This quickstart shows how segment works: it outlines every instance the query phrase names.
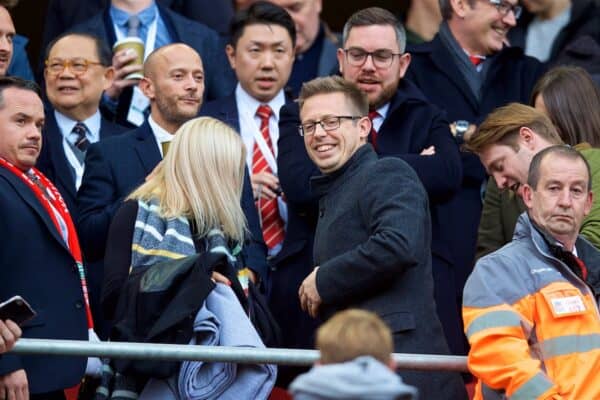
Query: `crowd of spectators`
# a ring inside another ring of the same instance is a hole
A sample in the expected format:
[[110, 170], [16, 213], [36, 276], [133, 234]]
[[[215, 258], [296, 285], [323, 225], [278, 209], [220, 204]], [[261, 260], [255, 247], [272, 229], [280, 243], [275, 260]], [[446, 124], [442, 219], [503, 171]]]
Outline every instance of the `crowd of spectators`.
[[[370, 7], [355, 10], [338, 34], [322, 19], [323, 0], [216, 1], [196, 0], [50, 0], [45, 21], [42, 62], [32, 66], [25, 50], [28, 39], [17, 34], [11, 15], [17, 0], [0, 0], [0, 225], [8, 234], [0, 249], [0, 300], [21, 294], [38, 313], [19, 327], [12, 320], [0, 321], [0, 353], [0, 384], [0, 399], [65, 399], [65, 390], [80, 385], [80, 398], [121, 398], [123, 390], [145, 398], [201, 398], [198, 381], [226, 375], [229, 384], [207, 388], [207, 398], [267, 398], [274, 384], [300, 398], [409, 398], [462, 399], [468, 396], [464, 385], [476, 380], [475, 398], [575, 399], [600, 397], [592, 376], [600, 367], [600, 313], [600, 201], [592, 193], [600, 181], [600, 1], [593, 0], [412, 0], [397, 9]], [[239, 370], [227, 364], [194, 364], [132, 367], [130, 363], [62, 356], [21, 356], [9, 352], [19, 337], [99, 341], [130, 338], [157, 342], [321, 349], [321, 362], [312, 368], [265, 366]], [[468, 355], [469, 373], [399, 371], [395, 380], [390, 352]], [[143, 44], [140, 51], [120, 44], [127, 40]], [[366, 386], [370, 373], [383, 387]], [[369, 341], [385, 345], [383, 350], [369, 350]], [[345, 379], [356, 386], [340, 388]]]

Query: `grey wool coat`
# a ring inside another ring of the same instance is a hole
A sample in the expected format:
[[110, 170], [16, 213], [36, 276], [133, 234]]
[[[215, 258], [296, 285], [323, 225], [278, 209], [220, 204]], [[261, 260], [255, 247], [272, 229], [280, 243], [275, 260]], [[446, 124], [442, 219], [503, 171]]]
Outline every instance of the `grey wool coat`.
[[[360, 147], [343, 167], [332, 173], [313, 178], [311, 185], [312, 190], [320, 194], [318, 223], [315, 236], [314, 253], [315, 265], [320, 267], [317, 273], [317, 289], [322, 299], [321, 314], [325, 319], [337, 311], [348, 308], [362, 308], [378, 314], [387, 324], [393, 332], [395, 352], [412, 353], [449, 354], [448, 349], [436, 311], [433, 294], [433, 283], [431, 267], [431, 227], [427, 195], [414, 170], [402, 160], [395, 158], [379, 158], [368, 143]], [[399, 371], [405, 382], [418, 388], [422, 399], [465, 399], [466, 395], [459, 373]]]

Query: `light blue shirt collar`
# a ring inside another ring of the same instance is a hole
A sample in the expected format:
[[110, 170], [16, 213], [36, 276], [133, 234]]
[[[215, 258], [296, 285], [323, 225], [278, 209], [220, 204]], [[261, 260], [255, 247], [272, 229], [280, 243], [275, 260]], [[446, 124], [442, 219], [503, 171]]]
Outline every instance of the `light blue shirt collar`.
[[[109, 9], [109, 14], [113, 22], [118, 26], [124, 30], [126, 30], [127, 21], [131, 14], [128, 13], [111, 5]], [[140, 20], [140, 25], [146, 27], [152, 23], [157, 14], [157, 7], [154, 1], [150, 6], [140, 11], [137, 15]]]
[[[83, 121], [79, 121], [86, 125], [87, 129], [87, 133], [86, 135], [90, 143], [94, 143], [100, 141], [101, 113], [97, 110], [95, 114]], [[68, 117], [56, 110], [54, 110], [54, 113], [57, 124], [63, 136], [68, 139], [68, 136], [71, 132], [78, 121], [72, 119]]]

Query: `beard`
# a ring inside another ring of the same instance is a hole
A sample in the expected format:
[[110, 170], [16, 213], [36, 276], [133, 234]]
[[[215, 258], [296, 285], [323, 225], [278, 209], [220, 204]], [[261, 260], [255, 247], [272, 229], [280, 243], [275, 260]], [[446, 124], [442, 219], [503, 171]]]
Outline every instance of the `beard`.
[[398, 84], [392, 85], [394, 84], [383, 87], [382, 89], [377, 95], [376, 97], [372, 98], [368, 94], [369, 100], [369, 110], [375, 110], [379, 108], [390, 101], [394, 96], [398, 88]]
[[189, 107], [183, 108], [178, 105], [178, 101], [179, 97], [173, 97], [163, 96], [157, 93], [155, 100], [159, 111], [165, 120], [175, 124], [180, 125], [197, 116], [200, 108], [200, 102], [197, 107]]

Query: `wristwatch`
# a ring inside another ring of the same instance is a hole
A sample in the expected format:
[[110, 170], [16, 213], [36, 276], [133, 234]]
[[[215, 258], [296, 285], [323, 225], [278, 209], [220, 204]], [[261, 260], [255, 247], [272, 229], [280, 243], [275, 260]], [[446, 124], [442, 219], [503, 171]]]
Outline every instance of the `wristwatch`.
[[458, 120], [453, 123], [454, 128], [452, 131], [453, 136], [454, 136], [457, 141], [461, 142], [464, 140], [464, 136], [465, 134], [468, 130], [470, 125], [468, 121], [464, 120]]

